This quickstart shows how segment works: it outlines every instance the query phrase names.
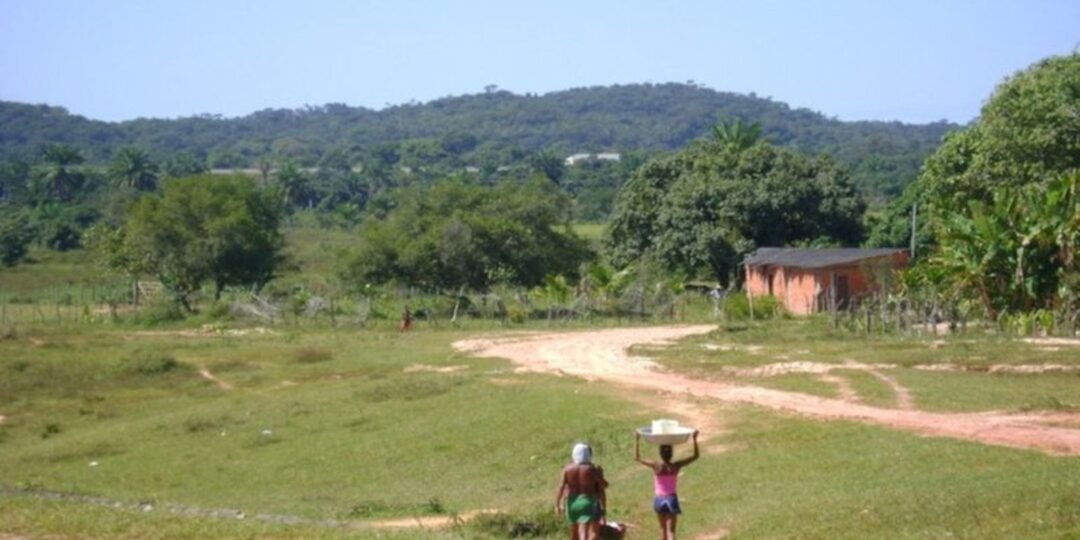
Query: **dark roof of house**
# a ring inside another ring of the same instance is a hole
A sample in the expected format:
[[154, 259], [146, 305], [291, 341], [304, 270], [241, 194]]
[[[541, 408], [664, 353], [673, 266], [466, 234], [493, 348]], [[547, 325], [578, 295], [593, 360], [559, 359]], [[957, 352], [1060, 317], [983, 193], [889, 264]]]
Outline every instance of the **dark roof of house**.
[[907, 251], [899, 248], [871, 249], [849, 248], [786, 248], [764, 247], [758, 249], [744, 259], [744, 264], [751, 266], [761, 266], [770, 265], [803, 268], [820, 268], [850, 264], [869, 259], [888, 256]]

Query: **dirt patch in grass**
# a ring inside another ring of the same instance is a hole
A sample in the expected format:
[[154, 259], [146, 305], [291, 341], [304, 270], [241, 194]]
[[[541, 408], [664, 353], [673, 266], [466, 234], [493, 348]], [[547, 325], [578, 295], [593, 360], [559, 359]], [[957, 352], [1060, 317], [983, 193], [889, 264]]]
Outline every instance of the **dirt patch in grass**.
[[202, 378], [212, 382], [220, 389], [227, 391], [234, 389], [233, 385], [219, 378], [208, 370], [208, 369], [204, 367], [199, 369], [198, 373]]
[[942, 363], [938, 364], [923, 364], [912, 366], [913, 369], [924, 371], [957, 372], [982, 372], [1008, 374], [1036, 374], [1080, 371], [1080, 366], [1076, 365], [1050, 364], [995, 364], [988, 367], [977, 366], [973, 367], [949, 363]]
[[1073, 346], [1080, 347], [1080, 339], [1074, 338], [1054, 338], [1045, 337], [1041, 338], [1025, 338], [1023, 341], [1027, 343], [1043, 346]]
[[629, 356], [626, 348], [638, 344], [654, 345], [713, 331], [713, 326], [668, 326], [516, 336], [510, 339], [477, 339], [457, 341], [454, 345], [456, 349], [479, 356], [505, 358], [532, 372], [565, 374], [632, 388], [677, 393], [725, 402], [746, 403], [823, 420], [839, 419], [863, 422], [928, 435], [976, 441], [988, 444], [1036, 450], [1051, 454], [1080, 455], [1080, 431], [1033, 422], [1020, 415], [998, 412], [949, 414], [900, 409], [886, 409], [839, 400], [749, 386], [698, 380], [661, 369], [651, 360]]
[[706, 533], [700, 534], [694, 538], [697, 540], [721, 540], [727, 537], [730, 533], [727, 529], [721, 528]]
[[992, 365], [988, 370], [989, 373], [1031, 374], [1038, 374], [1058, 372], [1063, 372], [1080, 371], [1080, 366], [1069, 366], [1058, 364], [1029, 364], [1025, 365]]
[[364, 522], [359, 526], [365, 528], [370, 528], [391, 530], [410, 529], [442, 529], [472, 521], [481, 516], [498, 514], [498, 510], [486, 509], [465, 512], [460, 514], [429, 516], [418, 516], [401, 518], [376, 520]]
[[437, 366], [417, 364], [410, 365], [402, 370], [406, 373], [428, 372], [439, 373], [454, 373], [468, 368], [468, 366], [464, 365]]
[[212, 324], [207, 324], [197, 329], [169, 330], [153, 331], [149, 330], [132, 332], [127, 335], [127, 339], [137, 339], [143, 337], [185, 337], [190, 338], [215, 337], [273, 336], [280, 335], [276, 331], [263, 327], [231, 329]]

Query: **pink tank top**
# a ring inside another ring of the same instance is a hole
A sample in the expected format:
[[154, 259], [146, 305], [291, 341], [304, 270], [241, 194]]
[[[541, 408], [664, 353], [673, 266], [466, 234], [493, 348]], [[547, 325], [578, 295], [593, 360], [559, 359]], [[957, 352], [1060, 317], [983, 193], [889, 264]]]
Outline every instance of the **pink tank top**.
[[655, 495], [660, 496], [665, 496], [676, 495], [677, 482], [678, 478], [678, 473], [673, 474], [659, 475], [654, 476]]

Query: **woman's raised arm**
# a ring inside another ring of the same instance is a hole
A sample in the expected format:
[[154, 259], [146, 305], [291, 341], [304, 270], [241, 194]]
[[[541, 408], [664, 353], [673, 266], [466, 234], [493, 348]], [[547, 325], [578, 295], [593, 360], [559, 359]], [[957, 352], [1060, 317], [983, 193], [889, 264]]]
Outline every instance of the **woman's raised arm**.
[[694, 454], [689, 458], [684, 459], [677, 462], [674, 464], [678, 467], [682, 467], [688, 465], [692, 463], [698, 459], [700, 454], [699, 450], [698, 437], [699, 432], [695, 429], [693, 436]]
[[656, 466], [654, 462], [647, 460], [643, 460], [640, 456], [640, 442], [641, 436], [639, 432], [635, 432], [636, 437], [635, 440], [635, 454], [634, 459], [639, 463], [655, 470]]

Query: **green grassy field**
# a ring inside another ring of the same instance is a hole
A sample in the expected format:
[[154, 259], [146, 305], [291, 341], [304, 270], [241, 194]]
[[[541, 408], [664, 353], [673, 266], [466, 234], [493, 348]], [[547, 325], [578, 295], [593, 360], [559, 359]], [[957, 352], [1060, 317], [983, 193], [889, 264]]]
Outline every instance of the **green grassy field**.
[[[515, 526], [536, 525], [543, 536], [558, 537], [548, 512], [558, 472], [574, 440], [589, 440], [612, 481], [611, 514], [653, 533], [648, 472], [632, 463], [632, 428], [661, 413], [625, 401], [619, 389], [571, 378], [515, 374], [506, 361], [474, 359], [452, 351], [450, 343], [477, 331], [424, 329], [411, 333], [279, 328], [272, 334], [196, 336], [134, 328], [58, 328], [43, 325], [0, 343], [0, 451], [0, 483], [11, 488], [86, 494], [128, 503], [150, 502], [152, 511], [0, 494], [0, 532], [65, 537], [299, 537], [506, 538]], [[727, 529], [733, 538], [1016, 538], [1058, 538], [1080, 534], [1080, 470], [1075, 459], [925, 437], [845, 422], [816, 422], [748, 407], [725, 406], [715, 412], [725, 432], [709, 443], [726, 451], [708, 454], [685, 474], [682, 496], [687, 512], [681, 526], [687, 537]], [[1049, 389], [1036, 378], [1018, 379], [1035, 385], [1021, 393], [1002, 375], [917, 372], [927, 376], [989, 377], [984, 385], [946, 378], [940, 385], [911, 383], [920, 401], [935, 395], [941, 408], [962, 409], [983, 404], [1006, 408], [1015, 404], [1017, 394], [1041, 395]], [[651, 353], [666, 362], [707, 374], [695, 350], [720, 363], [702, 343], [751, 343], [771, 334], [795, 347], [833, 347], [829, 339], [801, 337], [798, 324], [789, 321], [733, 332], [723, 330]], [[384, 518], [459, 514], [482, 509], [501, 510], [507, 519], [483, 519], [444, 530], [375, 531], [363, 525]], [[296, 525], [175, 515], [161, 508], [167, 504], [353, 522], [358, 528], [344, 529], [313, 523]], [[976, 396], [992, 383], [999, 390], [977, 398], [943, 399], [949, 388]], [[198, 374], [204, 368], [232, 388], [226, 390]], [[789, 389], [816, 392], [792, 376]], [[1075, 397], [1080, 377], [1060, 389]], [[870, 339], [863, 346], [889, 348], [890, 343]], [[873, 388], [870, 380], [855, 384], [860, 392]], [[735, 363], [751, 362], [732, 353]]]
[[[456, 325], [421, 321], [409, 335], [394, 331], [401, 298], [389, 298], [374, 307], [386, 313], [363, 324], [343, 316], [334, 329], [326, 319], [278, 322], [259, 332], [230, 321], [203, 332], [210, 315], [148, 327], [135, 318], [79, 323], [85, 303], [56, 296], [79, 287], [122, 294], [124, 286], [96, 275], [83, 252], [42, 253], [30, 264], [0, 271], [0, 295], [30, 315], [0, 336], [0, 537], [99, 538], [458, 538], [565, 537], [550, 510], [558, 473], [575, 441], [588, 440], [612, 480], [610, 517], [636, 525], [632, 538], [653, 536], [649, 472], [632, 462], [633, 428], [665, 413], [642, 406], [627, 390], [568, 377], [516, 373], [507, 361], [471, 358], [450, 347], [456, 339], [517, 331], [557, 331], [627, 324], [626, 320], [527, 321], [506, 328], [497, 320], [467, 319]], [[718, 405], [712, 410], [723, 432], [708, 442], [704, 458], [686, 472], [680, 494], [687, 512], [679, 525], [685, 539], [727, 531], [729, 538], [1080, 538], [1080, 470], [1077, 459], [927, 437], [849, 422], [819, 422], [750, 406]], [[638, 351], [675, 370], [697, 376], [837, 398], [840, 388], [814, 374], [742, 377], [730, 371], [787, 362], [891, 364], [878, 370], [909, 390], [916, 408], [938, 411], [1027, 410], [1080, 411], [1080, 373], [1008, 374], [987, 372], [995, 364], [1080, 364], [1080, 348], [1038, 346], [974, 331], [951, 337], [866, 336], [832, 328], [825, 319], [780, 320], [763, 323], [726, 323], [711, 334]], [[301, 222], [288, 235], [291, 262], [278, 287], [301, 286], [316, 293], [335, 288], [335, 254], [349, 245], [349, 232], [317, 230]], [[867, 370], [839, 367], [833, 371], [863, 403], [895, 407], [895, 388]], [[500, 513], [444, 528], [375, 529], [386, 519], [464, 515], [483, 509]], [[711, 305], [705, 300], [687, 306], [684, 320], [711, 321]], [[35, 300], [64, 309], [54, 325]], [[595, 244], [601, 228], [582, 224], [577, 232]], [[942, 373], [915, 368], [943, 363], [959, 370]]]

